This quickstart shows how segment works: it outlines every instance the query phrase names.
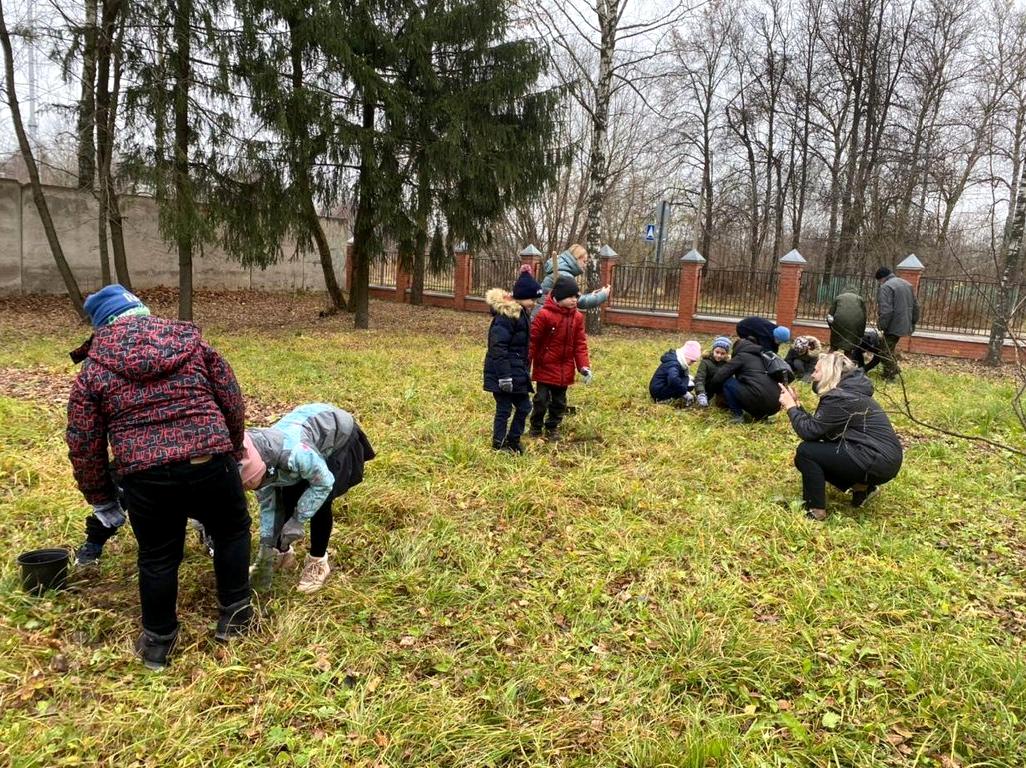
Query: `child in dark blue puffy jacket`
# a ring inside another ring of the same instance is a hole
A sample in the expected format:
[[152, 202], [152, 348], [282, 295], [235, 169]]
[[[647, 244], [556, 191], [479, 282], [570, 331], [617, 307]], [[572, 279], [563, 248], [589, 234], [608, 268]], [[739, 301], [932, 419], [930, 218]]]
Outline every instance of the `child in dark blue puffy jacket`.
[[654, 401], [659, 402], [678, 400], [685, 406], [691, 405], [695, 397], [690, 391], [693, 387], [690, 377], [689, 369], [701, 356], [701, 347], [697, 341], [691, 340], [677, 350], [669, 350], [661, 356], [660, 363], [649, 384], [650, 395]]
[[492, 393], [497, 404], [493, 426], [492, 449], [521, 454], [523, 450], [520, 442], [531, 407], [531, 383], [529, 353], [530, 331], [530, 313], [536, 301], [542, 294], [542, 289], [531, 273], [530, 266], [524, 265], [510, 295], [500, 288], [492, 288], [484, 296], [493, 316], [488, 335], [488, 348], [484, 362], [484, 389]]

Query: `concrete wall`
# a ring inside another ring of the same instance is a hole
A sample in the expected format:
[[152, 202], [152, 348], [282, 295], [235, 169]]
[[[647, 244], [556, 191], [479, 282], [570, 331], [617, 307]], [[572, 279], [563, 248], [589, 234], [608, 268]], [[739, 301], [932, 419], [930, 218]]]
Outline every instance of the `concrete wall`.
[[[0, 178], [0, 294], [64, 293], [64, 286], [56, 267], [29, 186], [22, 187], [16, 180]], [[295, 242], [283, 244], [284, 260], [264, 270], [245, 267], [227, 258], [220, 249], [208, 247], [193, 254], [194, 287], [198, 289], [324, 290], [323, 274], [316, 251], [296, 254]], [[46, 198], [63, 250], [84, 294], [93, 291], [101, 286], [97, 224], [98, 205], [94, 195], [71, 188], [45, 186]], [[125, 230], [125, 243], [130, 274], [135, 288], [176, 287], [178, 283], [177, 251], [160, 237], [156, 202], [148, 197], [124, 195], [120, 198]], [[344, 283], [345, 242], [348, 236], [343, 221], [336, 219], [322, 219], [331, 248], [337, 278]]]

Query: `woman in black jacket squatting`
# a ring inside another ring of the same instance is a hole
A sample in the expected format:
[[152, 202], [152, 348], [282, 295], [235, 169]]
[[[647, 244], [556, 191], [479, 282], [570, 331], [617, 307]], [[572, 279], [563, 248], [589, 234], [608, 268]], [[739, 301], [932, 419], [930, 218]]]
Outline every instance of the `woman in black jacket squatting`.
[[530, 312], [542, 292], [540, 284], [533, 278], [528, 265], [524, 265], [510, 295], [500, 288], [492, 288], [484, 296], [493, 316], [488, 335], [488, 348], [484, 362], [484, 390], [493, 393], [496, 403], [492, 440], [492, 448], [519, 454], [523, 452], [520, 441], [531, 407], [531, 386], [529, 352], [530, 330]]

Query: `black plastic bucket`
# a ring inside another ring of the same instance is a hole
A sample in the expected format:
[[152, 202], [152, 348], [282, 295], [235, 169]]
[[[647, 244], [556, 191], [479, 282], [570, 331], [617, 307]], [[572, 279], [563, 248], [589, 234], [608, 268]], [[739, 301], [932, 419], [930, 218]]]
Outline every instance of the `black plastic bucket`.
[[69, 552], [64, 549], [40, 549], [23, 553], [16, 559], [22, 570], [22, 583], [24, 590], [37, 596], [50, 589], [59, 590], [65, 588], [67, 578], [69, 559]]

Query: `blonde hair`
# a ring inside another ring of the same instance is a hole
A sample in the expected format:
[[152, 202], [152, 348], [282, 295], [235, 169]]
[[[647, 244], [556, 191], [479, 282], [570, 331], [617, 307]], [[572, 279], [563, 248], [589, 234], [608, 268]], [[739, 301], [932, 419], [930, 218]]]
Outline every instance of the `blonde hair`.
[[836, 387], [842, 377], [857, 367], [843, 352], [831, 352], [819, 356], [816, 368], [820, 373], [820, 378], [818, 384], [818, 392], [821, 396]]
[[579, 260], [587, 258], [588, 254], [587, 249], [582, 245], [578, 243], [574, 243], [567, 249], [573, 256]]

